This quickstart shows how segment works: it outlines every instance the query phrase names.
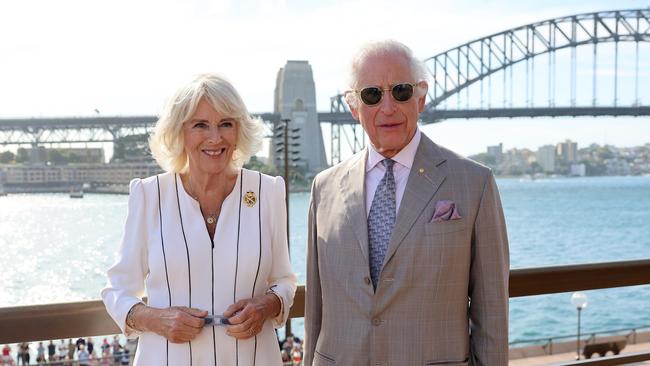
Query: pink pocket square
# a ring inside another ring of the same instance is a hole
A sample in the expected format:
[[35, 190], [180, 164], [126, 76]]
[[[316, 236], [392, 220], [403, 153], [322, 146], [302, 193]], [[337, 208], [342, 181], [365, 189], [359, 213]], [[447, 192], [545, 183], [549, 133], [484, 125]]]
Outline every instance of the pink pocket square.
[[431, 222], [447, 221], [452, 220], [457, 220], [462, 218], [459, 213], [454, 202], [449, 200], [442, 200], [437, 202], [436, 201], [435, 210]]

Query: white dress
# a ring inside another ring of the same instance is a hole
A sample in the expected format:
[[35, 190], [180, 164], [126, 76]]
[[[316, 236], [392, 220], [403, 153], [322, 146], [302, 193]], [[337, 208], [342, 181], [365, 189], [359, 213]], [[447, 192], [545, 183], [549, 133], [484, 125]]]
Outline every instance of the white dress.
[[239, 300], [262, 295], [271, 287], [283, 300], [282, 310], [278, 317], [267, 320], [257, 337], [239, 341], [227, 335], [223, 326], [205, 327], [191, 343], [175, 344], [152, 332], [140, 333], [134, 365], [191, 365], [198, 366], [281, 365], [281, 359], [274, 327], [280, 327], [286, 321], [296, 288], [296, 279], [289, 262], [286, 232], [285, 189], [283, 180], [248, 170], [241, 169], [233, 190], [223, 202], [214, 237], [214, 248], [209, 236], [198, 202], [187, 194], [178, 175], [169, 173], [143, 179], [135, 179], [131, 182], [127, 217], [122, 242], [116, 263], [108, 270], [108, 283], [101, 294], [108, 312], [125, 334], [131, 337], [139, 335], [125, 325], [125, 318], [130, 308], [147, 296], [147, 305], [154, 307], [184, 306], [207, 310], [209, 314], [222, 314], [228, 306]]

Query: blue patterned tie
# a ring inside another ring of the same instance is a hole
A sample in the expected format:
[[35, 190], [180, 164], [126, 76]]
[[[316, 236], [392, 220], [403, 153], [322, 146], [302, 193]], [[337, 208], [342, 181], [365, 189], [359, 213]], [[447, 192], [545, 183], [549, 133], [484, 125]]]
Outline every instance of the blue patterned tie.
[[396, 214], [396, 187], [393, 172], [394, 161], [390, 159], [384, 159], [381, 163], [385, 166], [386, 172], [377, 187], [371, 206], [368, 218], [369, 258], [370, 264], [370, 274], [374, 288], [376, 289], [379, 276], [387, 250], [392, 231], [395, 224]]

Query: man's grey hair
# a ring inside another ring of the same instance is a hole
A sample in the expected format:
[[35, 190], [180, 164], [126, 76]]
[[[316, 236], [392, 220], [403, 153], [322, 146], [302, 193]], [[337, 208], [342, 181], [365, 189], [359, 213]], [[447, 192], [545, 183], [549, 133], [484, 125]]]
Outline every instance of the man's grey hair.
[[[365, 44], [353, 57], [349, 66], [347, 82], [349, 89], [355, 90], [361, 87], [358, 83], [360, 68], [364, 61], [369, 57], [394, 54], [403, 56], [409, 63], [414, 82], [418, 83], [422, 81], [427, 81], [428, 76], [428, 72], [424, 62], [414, 56], [412, 50], [407, 46], [400, 42], [393, 40], [383, 40]], [[353, 106], [356, 105], [357, 100], [356, 93], [346, 93], [346, 101]], [[420, 96], [426, 92], [426, 88], [417, 88], [416, 96]]]

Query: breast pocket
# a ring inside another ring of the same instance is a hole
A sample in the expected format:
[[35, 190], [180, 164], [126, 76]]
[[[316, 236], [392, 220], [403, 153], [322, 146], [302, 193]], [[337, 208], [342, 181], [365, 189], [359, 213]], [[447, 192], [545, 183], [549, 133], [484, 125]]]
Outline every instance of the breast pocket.
[[426, 223], [424, 226], [425, 235], [430, 236], [435, 236], [440, 234], [451, 233], [466, 230], [467, 226], [466, 220], [460, 219], [458, 220], [442, 221]]

